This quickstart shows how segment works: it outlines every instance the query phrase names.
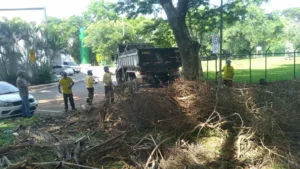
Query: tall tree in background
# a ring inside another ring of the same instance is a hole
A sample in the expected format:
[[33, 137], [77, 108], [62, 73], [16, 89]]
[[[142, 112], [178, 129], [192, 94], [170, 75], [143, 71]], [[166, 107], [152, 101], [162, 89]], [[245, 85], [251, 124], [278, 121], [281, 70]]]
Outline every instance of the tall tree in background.
[[156, 19], [144, 19], [142, 18], [144, 17], [139, 17], [133, 20], [137, 20], [142, 19], [145, 20], [140, 22], [144, 24], [140, 26], [142, 27], [137, 28], [137, 33], [143, 38], [145, 42], [154, 44], [154, 45], [158, 47], [165, 48], [176, 47], [176, 43], [174, 35], [169, 25], [168, 21], [165, 20], [160, 18]]
[[125, 26], [125, 30], [126, 34], [123, 38], [122, 23], [123, 22], [119, 21], [100, 20], [100, 21], [90, 25], [89, 26], [86, 31], [87, 35], [85, 39], [84, 38], [84, 43], [93, 50], [96, 54], [101, 56], [103, 61], [104, 60], [109, 60], [110, 56], [115, 54], [116, 53], [117, 45], [121, 42], [132, 42], [135, 37], [134, 31], [131, 25], [127, 24]]
[[15, 18], [11, 20], [5, 19], [5, 22], [0, 22], [0, 48], [1, 62], [4, 69], [5, 70], [2, 70], [7, 77], [11, 74], [15, 74], [19, 68], [19, 62], [22, 62], [22, 49], [21, 49], [19, 44], [23, 41], [29, 38], [29, 24], [25, 22], [19, 18]]
[[105, 0], [96, 1], [94, 0], [89, 4], [88, 9], [85, 13], [84, 11], [84, 17], [87, 22], [92, 23], [105, 19], [112, 20], [117, 20], [119, 17], [117, 13], [115, 11], [116, 4], [104, 1]]
[[225, 41], [224, 48], [233, 53], [237, 54], [238, 53], [243, 53], [243, 49], [250, 50], [256, 48], [257, 46], [261, 46], [264, 52], [269, 46], [273, 46], [271, 50], [278, 50], [282, 49], [284, 37], [284, 25], [280, 18], [280, 14], [276, 12], [266, 14], [263, 9], [258, 6], [253, 4], [248, 6], [247, 10], [247, 14], [246, 14], [244, 19], [239, 21], [225, 29], [224, 33], [224, 37]]
[[300, 8], [290, 8], [285, 10], [281, 13], [287, 18], [287, 26], [286, 33], [287, 41], [291, 42], [295, 48], [299, 46], [300, 46]]

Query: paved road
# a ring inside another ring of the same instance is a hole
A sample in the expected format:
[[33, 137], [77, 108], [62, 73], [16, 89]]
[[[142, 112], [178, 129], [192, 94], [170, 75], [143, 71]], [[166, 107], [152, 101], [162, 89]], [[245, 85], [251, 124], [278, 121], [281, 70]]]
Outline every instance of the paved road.
[[[38, 113], [49, 112], [61, 112], [64, 110], [64, 106], [62, 94], [61, 95], [58, 91], [57, 85], [53, 87], [44, 88], [42, 89], [30, 90], [30, 92], [38, 101], [39, 106], [38, 107]], [[83, 80], [78, 82], [73, 86], [73, 93], [76, 107], [78, 108], [83, 104], [85, 104], [85, 102], [87, 95], [87, 89], [86, 89], [84, 80], [85, 74], [81, 73], [70, 77], [76, 80]], [[96, 86], [95, 84], [95, 91], [94, 102], [98, 102], [104, 99], [104, 88], [103, 83], [99, 82]]]

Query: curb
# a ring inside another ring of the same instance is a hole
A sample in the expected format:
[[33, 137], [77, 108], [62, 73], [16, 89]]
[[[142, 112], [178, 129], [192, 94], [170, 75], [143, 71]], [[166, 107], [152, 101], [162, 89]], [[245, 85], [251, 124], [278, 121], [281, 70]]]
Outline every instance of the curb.
[[32, 89], [37, 89], [45, 87], [48, 87], [53, 85], [57, 85], [58, 82], [53, 83], [45, 84], [40, 85], [30, 86], [27, 88]]
[[[55, 87], [58, 85], [58, 82], [56, 82], [54, 83], [47, 84], [41, 85], [31, 86], [27, 87], [30, 89], [39, 90], [50, 88]], [[83, 79], [79, 79], [81, 80], [74, 80], [74, 83], [81, 82], [85, 80]]]

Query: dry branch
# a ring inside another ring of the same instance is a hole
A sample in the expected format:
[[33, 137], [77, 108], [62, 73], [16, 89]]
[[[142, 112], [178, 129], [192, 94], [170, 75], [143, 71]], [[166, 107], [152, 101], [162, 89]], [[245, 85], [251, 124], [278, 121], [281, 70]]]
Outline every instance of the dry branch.
[[144, 167], [144, 169], [147, 169], [149, 164], [150, 163], [152, 159], [154, 154], [159, 147], [165, 142], [171, 139], [172, 138], [167, 138], [165, 139], [158, 144], [157, 145], [153, 150], [149, 156], [147, 161]]
[[31, 164], [38, 166], [56, 166], [60, 164], [61, 163], [63, 165], [78, 167], [90, 169], [101, 169], [99, 168], [86, 166], [84, 165], [75, 164], [67, 162], [62, 161], [59, 161], [55, 162], [47, 162], [33, 163]]

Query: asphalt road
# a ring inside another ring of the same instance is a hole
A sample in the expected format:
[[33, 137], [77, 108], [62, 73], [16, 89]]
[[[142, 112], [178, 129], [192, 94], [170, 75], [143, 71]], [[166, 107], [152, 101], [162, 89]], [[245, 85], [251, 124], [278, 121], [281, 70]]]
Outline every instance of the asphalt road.
[[[48, 113], [55, 112], [53, 113], [63, 112], [64, 108], [63, 95], [58, 92], [58, 88], [59, 87], [55, 86], [53, 87], [49, 87], [41, 89], [31, 90], [30, 91], [31, 94], [35, 97], [38, 102], [38, 108], [37, 113], [41, 113], [45, 112]], [[77, 80], [82, 80], [80, 81], [75, 83], [73, 87], [73, 92], [75, 103], [76, 108], [80, 108], [81, 105], [86, 103], [85, 102], [88, 94], [88, 92], [85, 86], [85, 82], [83, 81], [86, 75], [82, 73], [71, 76], [72, 79]], [[104, 87], [103, 83], [100, 82], [94, 86], [95, 88], [94, 103], [99, 102], [104, 99]]]

